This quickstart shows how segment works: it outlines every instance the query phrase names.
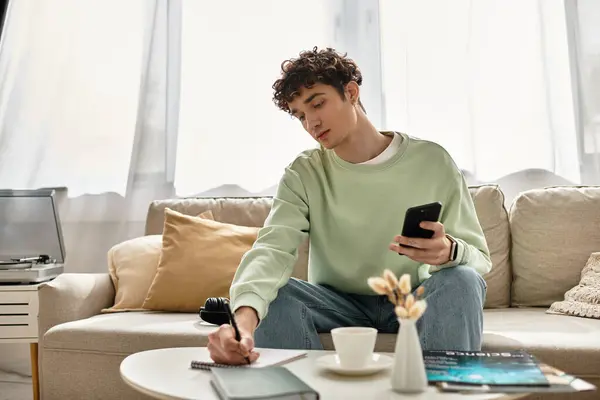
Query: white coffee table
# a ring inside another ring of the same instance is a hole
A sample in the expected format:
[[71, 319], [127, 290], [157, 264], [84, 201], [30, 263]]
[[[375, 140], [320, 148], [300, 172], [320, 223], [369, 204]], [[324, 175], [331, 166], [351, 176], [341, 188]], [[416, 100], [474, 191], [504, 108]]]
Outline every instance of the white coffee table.
[[[152, 350], [133, 354], [124, 359], [120, 366], [120, 373], [123, 380], [138, 391], [158, 399], [219, 400], [210, 383], [211, 371], [195, 370], [190, 368], [190, 360], [207, 355], [207, 349], [198, 347], [186, 347]], [[475, 400], [500, 399], [504, 400], [521, 398], [525, 395], [483, 394], [474, 394], [464, 395], [452, 393], [439, 393], [435, 387], [429, 387], [427, 391], [419, 395], [403, 396], [392, 391], [390, 385], [390, 370], [363, 377], [347, 377], [316, 369], [315, 360], [320, 356], [333, 353], [329, 351], [308, 351], [307, 356], [283, 365], [303, 380], [310, 386], [320, 393], [320, 398], [324, 400], [331, 399], [396, 399], [409, 398], [413, 400], [429, 399], [436, 400], [466, 399]]]

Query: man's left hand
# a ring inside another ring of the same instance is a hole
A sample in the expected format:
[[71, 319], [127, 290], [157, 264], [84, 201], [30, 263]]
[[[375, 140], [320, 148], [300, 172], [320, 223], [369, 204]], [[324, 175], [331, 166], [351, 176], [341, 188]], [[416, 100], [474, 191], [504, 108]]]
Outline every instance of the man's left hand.
[[452, 245], [451, 241], [447, 238], [443, 224], [439, 222], [433, 222], [425, 221], [420, 224], [421, 228], [431, 230], [435, 233], [431, 239], [419, 238], [410, 238], [399, 235], [394, 237], [394, 243], [390, 244], [389, 249], [402, 255], [405, 255], [415, 261], [431, 265], [441, 265], [450, 261], [450, 253]]

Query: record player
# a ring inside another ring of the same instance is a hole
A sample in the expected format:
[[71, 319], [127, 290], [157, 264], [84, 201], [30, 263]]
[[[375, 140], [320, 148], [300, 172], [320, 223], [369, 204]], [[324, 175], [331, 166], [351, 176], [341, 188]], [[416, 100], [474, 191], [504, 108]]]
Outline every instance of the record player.
[[26, 284], [43, 282], [53, 279], [64, 271], [65, 249], [61, 226], [55, 196], [55, 191], [50, 189], [38, 190], [0, 190], [0, 284]]

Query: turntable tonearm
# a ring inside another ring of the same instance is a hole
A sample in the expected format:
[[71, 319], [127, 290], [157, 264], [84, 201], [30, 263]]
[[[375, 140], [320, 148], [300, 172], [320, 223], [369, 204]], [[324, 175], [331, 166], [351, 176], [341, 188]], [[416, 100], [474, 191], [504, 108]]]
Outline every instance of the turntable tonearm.
[[41, 255], [37, 257], [19, 258], [14, 258], [10, 260], [6, 261], [0, 260], [0, 270], [17, 269], [23, 269], [32, 268], [34, 265], [55, 263], [57, 260], [51, 260], [48, 255]]

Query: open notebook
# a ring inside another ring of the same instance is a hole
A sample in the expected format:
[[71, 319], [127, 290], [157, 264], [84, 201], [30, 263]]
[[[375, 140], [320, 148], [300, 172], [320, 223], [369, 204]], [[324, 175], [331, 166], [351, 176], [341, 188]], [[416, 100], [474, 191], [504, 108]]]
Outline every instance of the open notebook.
[[259, 368], [263, 367], [283, 364], [305, 356], [308, 352], [301, 350], [291, 350], [264, 348], [255, 348], [255, 351], [261, 354], [257, 361], [249, 365], [227, 365], [214, 363], [207, 354], [203, 357], [191, 361], [191, 368], [196, 369], [209, 370], [212, 368]]

